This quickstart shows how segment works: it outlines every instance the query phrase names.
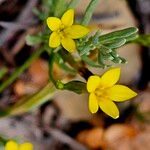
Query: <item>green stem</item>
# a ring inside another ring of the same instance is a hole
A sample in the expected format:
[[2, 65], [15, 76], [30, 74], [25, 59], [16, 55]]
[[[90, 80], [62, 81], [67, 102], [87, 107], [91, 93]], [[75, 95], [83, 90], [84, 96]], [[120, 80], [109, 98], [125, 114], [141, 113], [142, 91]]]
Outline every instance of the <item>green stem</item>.
[[57, 84], [54, 78], [53, 73], [53, 65], [55, 61], [55, 55], [56, 54], [52, 53], [51, 54], [49, 57], [49, 75], [50, 81], [52, 81], [55, 86], [56, 88], [57, 86]]
[[21, 75], [31, 64], [35, 59], [37, 59], [44, 50], [45, 49], [39, 49], [34, 52], [33, 53], [28, 60], [26, 60], [24, 64], [20, 67], [16, 69], [8, 79], [0, 85], [0, 92], [1, 92], [13, 82], [17, 79], [17, 77]]
[[5, 67], [4, 67], [0, 69], [0, 79], [2, 79], [4, 75], [8, 72], [8, 69]]
[[99, 2], [99, 0], [91, 0], [91, 1], [88, 6], [85, 12], [84, 17], [81, 22], [82, 25], [88, 25], [91, 19], [93, 13], [95, 9]]
[[61, 17], [64, 12], [65, 12], [66, 8], [67, 4], [66, 6], [66, 1], [64, 0], [57, 0], [54, 12], [54, 16], [59, 17]]
[[81, 0], [71, 0], [71, 1], [68, 6], [68, 9], [72, 9], [71, 8], [73, 9], [77, 7], [80, 1]]
[[53, 96], [56, 89], [55, 88], [53, 84], [52, 83], [48, 83], [43, 89], [32, 95], [20, 100], [18, 100], [18, 103], [17, 103], [12, 107], [9, 109], [7, 109], [6, 113], [2, 116], [1, 117], [18, 115], [25, 113], [34, 109], [38, 107], [47, 101], [51, 99], [52, 99]]

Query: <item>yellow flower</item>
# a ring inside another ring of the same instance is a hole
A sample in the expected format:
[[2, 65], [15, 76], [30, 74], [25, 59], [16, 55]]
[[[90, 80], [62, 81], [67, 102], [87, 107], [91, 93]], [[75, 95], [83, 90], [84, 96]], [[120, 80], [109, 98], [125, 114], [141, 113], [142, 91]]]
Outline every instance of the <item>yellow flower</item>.
[[33, 150], [33, 145], [30, 143], [25, 143], [18, 145], [20, 144], [18, 144], [14, 141], [11, 140], [7, 142], [5, 148], [5, 150]]
[[49, 39], [49, 46], [53, 48], [59, 47], [61, 43], [62, 45], [66, 50], [70, 52], [74, 52], [76, 49], [75, 41], [72, 39], [78, 39], [88, 34], [89, 30], [89, 29], [81, 25], [73, 25], [74, 19], [74, 10], [72, 9], [70, 9], [66, 11], [60, 19], [56, 17], [48, 17], [47, 20], [47, 24], [50, 29], [52, 32]]
[[117, 102], [121, 102], [132, 98], [136, 96], [138, 94], [136, 93], [127, 87], [123, 85], [116, 84], [119, 79], [120, 75], [120, 68], [113, 68], [115, 69], [111, 69], [103, 74], [102, 77], [100, 77], [96, 75], [90, 76], [87, 82], [87, 89], [90, 94], [89, 97], [89, 109], [92, 113], [96, 113], [97, 112], [99, 107], [100, 107], [100, 109], [108, 115], [115, 119], [119, 117], [119, 111], [116, 105], [113, 101]]

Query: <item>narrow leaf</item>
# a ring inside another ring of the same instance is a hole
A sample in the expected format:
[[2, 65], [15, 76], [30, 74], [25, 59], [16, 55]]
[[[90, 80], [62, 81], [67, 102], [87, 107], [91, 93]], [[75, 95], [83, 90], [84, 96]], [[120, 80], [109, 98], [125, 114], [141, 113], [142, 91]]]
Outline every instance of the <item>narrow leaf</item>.
[[111, 49], [113, 49], [118, 48], [122, 46], [126, 43], [126, 39], [122, 39], [124, 38], [120, 39], [122, 38], [118, 39], [112, 40], [106, 43], [104, 43], [102, 44]]
[[89, 58], [87, 57], [89, 56], [84, 55], [81, 57], [83, 61], [89, 65], [89, 66], [99, 68], [103, 68], [104, 67], [103, 64], [99, 64], [101, 65], [97, 64], [98, 63], [94, 61]]
[[86, 83], [79, 81], [71, 81], [65, 84], [64, 85], [64, 89], [72, 91], [78, 94], [80, 94], [86, 92]]
[[127, 38], [127, 37], [132, 35], [133, 34], [137, 33], [138, 31], [139, 30], [135, 27], [132, 27], [128, 28], [121, 30], [116, 31], [106, 34], [100, 36], [99, 39], [100, 42], [106, 42], [112, 40], [114, 40], [120, 38]]
[[34, 35], [36, 36], [33, 35], [27, 35], [26, 38], [26, 44], [30, 46], [37, 45], [35, 44], [40, 44], [42, 42], [42, 38], [39, 36]]
[[68, 9], [72, 8], [73, 9], [77, 7], [80, 1], [81, 0], [71, 0], [68, 6]]
[[67, 4], [65, 0], [57, 0], [54, 13], [54, 16], [59, 17], [61, 17], [65, 11], [67, 7]]
[[84, 17], [81, 23], [83, 25], [88, 25], [91, 19], [93, 13], [95, 9], [99, 2], [99, 0], [91, 0], [91, 1], [88, 6], [85, 12]]

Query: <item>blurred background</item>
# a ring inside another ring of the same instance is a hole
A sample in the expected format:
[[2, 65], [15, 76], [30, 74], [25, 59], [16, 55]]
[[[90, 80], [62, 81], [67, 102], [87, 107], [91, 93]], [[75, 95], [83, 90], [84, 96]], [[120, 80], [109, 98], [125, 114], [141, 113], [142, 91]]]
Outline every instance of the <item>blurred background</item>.
[[[150, 74], [150, 48], [141, 46], [136, 44], [128, 44], [117, 51], [129, 62], [125, 65], [121, 65], [122, 73], [120, 82], [127, 85], [136, 90], [139, 94], [134, 100], [128, 101], [119, 105], [121, 113], [119, 119], [113, 120], [100, 111], [95, 115], [91, 115], [88, 110], [87, 94], [78, 95], [72, 92], [62, 91], [56, 93], [52, 101], [48, 101], [34, 111], [18, 116], [0, 119], [0, 143], [2, 138], [9, 139], [14, 139], [20, 142], [28, 141], [34, 144], [35, 150], [111, 150], [150, 150], [150, 128], [149, 124], [150, 106], [150, 86], [149, 82]], [[0, 70], [6, 66], [8, 75], [11, 75], [14, 69], [22, 65], [35, 49], [37, 48], [26, 45], [25, 38], [27, 34], [35, 34], [41, 29], [41, 23], [33, 12], [34, 7], [40, 8], [41, 6], [42, 0], [0, 0]], [[144, 34], [150, 34], [150, 0], [100, 0], [100, 2], [96, 9], [90, 24], [90, 28], [102, 30], [102, 33], [106, 33], [128, 27], [135, 26], [139, 28], [139, 33]], [[0, 94], [0, 109], [4, 109], [6, 106], [10, 106], [17, 102], [23, 95], [34, 93], [46, 85], [48, 81], [48, 67], [46, 54], [43, 54], [42, 56], [32, 63], [30, 67], [12, 84], [5, 91]], [[82, 0], [80, 5], [76, 8], [76, 18], [81, 19], [89, 0]], [[67, 76], [56, 64], [54, 70], [56, 76], [61, 77]], [[101, 69], [94, 69], [89, 67], [89, 69], [98, 74], [102, 73]], [[0, 82], [7, 80], [7, 76], [5, 76]]]

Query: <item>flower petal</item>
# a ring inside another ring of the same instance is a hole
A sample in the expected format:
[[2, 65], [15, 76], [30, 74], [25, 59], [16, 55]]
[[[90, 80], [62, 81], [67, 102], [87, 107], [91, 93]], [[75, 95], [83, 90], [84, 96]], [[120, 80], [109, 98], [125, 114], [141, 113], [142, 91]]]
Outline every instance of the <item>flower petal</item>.
[[93, 93], [98, 86], [99, 86], [101, 79], [99, 76], [95, 75], [92, 75], [94, 76], [90, 76], [88, 79], [87, 84], [87, 91], [91, 93], [92, 91]]
[[66, 11], [63, 15], [61, 19], [61, 20], [63, 24], [64, 25], [68, 27], [72, 25], [74, 21], [74, 10], [72, 9], [70, 9]]
[[20, 145], [18, 150], [33, 150], [33, 145], [30, 143], [24, 143]]
[[6, 143], [5, 150], [18, 150], [18, 144], [14, 141], [9, 141]]
[[48, 17], [47, 20], [47, 24], [50, 29], [50, 30], [55, 31], [59, 29], [61, 25], [61, 20], [59, 18], [55, 17]]
[[66, 50], [70, 52], [70, 53], [75, 51], [76, 50], [76, 46], [74, 40], [70, 39], [72, 38], [64, 37], [66, 38], [62, 38], [61, 41], [62, 45]]
[[108, 91], [107, 91], [110, 98], [111, 99], [114, 101], [121, 102], [119, 101], [124, 101], [132, 98], [136, 96], [138, 94], [129, 88], [125, 86], [121, 85], [114, 85], [114, 86], [108, 89]]
[[96, 113], [98, 110], [98, 101], [96, 95], [93, 93], [92, 92], [89, 96], [89, 109], [91, 113]]
[[73, 39], [77, 39], [82, 37], [88, 34], [89, 33], [89, 29], [88, 28], [81, 25], [73, 25], [69, 27], [64, 30], [64, 31], [69, 37]]
[[49, 42], [49, 46], [53, 48], [55, 48], [59, 46], [60, 44], [60, 36], [56, 33], [58, 32], [54, 32], [50, 35]]
[[120, 74], [120, 68], [113, 68], [115, 69], [111, 69], [104, 73], [101, 78], [101, 82], [104, 87], [110, 87], [114, 85], [114, 83], [115, 85], [118, 80], [119, 80]]
[[106, 99], [101, 99], [103, 100], [99, 100], [99, 105], [102, 111], [106, 113], [108, 115], [115, 119], [117, 119], [119, 116], [119, 111], [115, 103], [110, 100]]

